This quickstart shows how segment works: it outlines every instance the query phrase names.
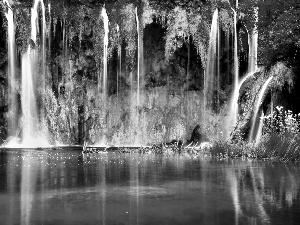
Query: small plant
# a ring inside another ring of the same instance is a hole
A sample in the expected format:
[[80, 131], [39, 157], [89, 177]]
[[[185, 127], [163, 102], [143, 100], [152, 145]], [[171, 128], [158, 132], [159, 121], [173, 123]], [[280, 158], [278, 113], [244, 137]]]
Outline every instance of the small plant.
[[285, 135], [273, 133], [274, 134], [268, 134], [262, 137], [262, 139], [257, 148], [258, 150], [257, 155], [258, 153], [258, 158], [265, 159], [273, 159], [286, 162], [291, 162], [289, 161], [298, 162], [300, 159], [300, 137], [297, 136], [299, 135], [289, 135], [287, 134]]
[[259, 158], [276, 159], [282, 161], [299, 161], [300, 157], [300, 140], [299, 136], [300, 128], [300, 114], [294, 114], [289, 110], [285, 111], [282, 106], [277, 106], [275, 111], [264, 118], [263, 125], [263, 135], [261, 140], [257, 147], [257, 157]]
[[277, 106], [275, 111], [264, 118], [263, 125], [263, 134], [270, 134], [274, 133], [283, 134], [289, 133], [294, 135], [299, 134], [300, 130], [300, 114], [293, 114], [291, 110], [286, 111], [285, 112], [282, 106]]

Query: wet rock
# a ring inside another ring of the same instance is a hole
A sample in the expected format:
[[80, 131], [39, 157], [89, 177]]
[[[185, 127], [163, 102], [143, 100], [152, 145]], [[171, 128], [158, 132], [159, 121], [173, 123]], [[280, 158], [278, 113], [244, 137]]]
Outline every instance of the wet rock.
[[7, 80], [4, 76], [4, 72], [2, 71], [0, 71], [0, 84], [5, 85], [7, 85]]
[[84, 30], [84, 35], [87, 36], [87, 37], [91, 35], [92, 31], [92, 23], [89, 17], [86, 16], [84, 19], [84, 24], [83, 22]]
[[200, 142], [201, 142], [202, 138], [202, 136], [200, 132], [200, 125], [197, 125], [194, 129], [191, 135], [190, 141], [189, 139], [186, 144], [188, 145], [191, 144], [196, 144]]
[[6, 49], [2, 48], [0, 48], [0, 67], [7, 62], [7, 53]]
[[1, 106], [0, 109], [0, 113], [4, 113], [8, 112], [8, 107], [6, 104], [5, 106]]

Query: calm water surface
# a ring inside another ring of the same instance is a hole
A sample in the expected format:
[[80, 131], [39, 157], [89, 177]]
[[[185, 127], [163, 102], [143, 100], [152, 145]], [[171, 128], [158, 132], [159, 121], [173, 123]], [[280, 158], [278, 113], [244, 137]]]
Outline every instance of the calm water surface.
[[121, 154], [110, 152], [106, 154], [82, 155], [80, 151], [68, 150], [53, 151], [25, 150], [2, 150], [0, 157], [0, 224], [76, 224], [205, 224], [299, 224], [300, 220], [300, 165], [236, 160], [220, 160], [208, 158], [202, 156], [180, 155]]

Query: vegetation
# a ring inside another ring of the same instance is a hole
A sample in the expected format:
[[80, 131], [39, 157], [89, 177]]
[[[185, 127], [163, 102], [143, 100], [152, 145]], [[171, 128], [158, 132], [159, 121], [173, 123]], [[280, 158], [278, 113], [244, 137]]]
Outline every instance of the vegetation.
[[300, 114], [294, 114], [289, 110], [285, 111], [283, 107], [277, 106], [276, 110], [263, 118], [263, 134], [259, 143], [258, 144], [250, 143], [241, 137], [233, 142], [221, 140], [218, 140], [213, 143], [213, 148], [208, 149], [209, 154], [213, 156], [225, 158], [232, 158], [243, 157], [259, 159], [270, 159], [278, 161], [291, 162], [300, 162], [300, 138], [299, 134], [300, 130]]
[[[46, 19], [48, 27], [47, 42], [52, 50], [47, 56], [47, 60], [49, 68], [48, 79], [49, 86], [45, 93], [46, 101], [45, 107], [49, 113], [47, 117], [49, 125], [49, 130], [55, 140], [65, 143], [73, 143], [87, 135], [80, 131], [90, 122], [93, 128], [101, 120], [89, 114], [92, 110], [97, 115], [101, 110], [101, 101], [96, 101], [98, 96], [96, 85], [102, 73], [103, 61], [103, 40], [104, 30], [101, 9], [105, 6], [109, 19], [109, 35], [110, 81], [115, 87], [110, 88], [109, 95], [116, 94], [116, 70], [113, 69], [118, 45], [122, 45], [123, 57], [123, 82], [128, 91], [130, 89], [129, 74], [135, 73], [137, 54], [137, 35], [136, 8], [140, 23], [139, 29], [142, 36], [146, 26], [150, 24], [158, 24], [163, 33], [164, 45], [159, 53], [163, 52], [163, 58], [155, 70], [145, 75], [148, 81], [160, 80], [157, 85], [166, 85], [170, 90], [170, 76], [185, 90], [190, 90], [186, 83], [192, 81], [191, 90], [199, 91], [202, 87], [204, 76], [203, 71], [206, 65], [211, 20], [214, 10], [218, 7], [221, 33], [224, 42], [228, 40], [228, 47], [223, 43], [221, 55], [221, 77], [226, 77], [226, 81], [221, 82], [222, 90], [218, 90], [223, 96], [221, 97], [224, 108], [228, 102], [232, 86], [232, 53], [233, 49], [231, 44], [233, 37], [233, 11], [237, 10], [238, 28], [241, 36], [242, 32], [240, 26], [244, 25], [249, 34], [256, 26], [259, 39], [259, 63], [270, 68], [275, 68], [273, 72], [274, 79], [271, 85], [272, 92], [282, 92], [286, 89], [297, 94], [297, 84], [300, 67], [300, 15], [299, 0], [288, 1], [280, 0], [275, 2], [271, 0], [258, 1], [254, 0], [240, 1], [236, 10], [235, 1], [219, 0], [203, 0], [199, 1], [183, 0], [144, 0], [140, 1], [132, 0], [97, 1], [79, 0], [65, 1], [51, 5], [51, 14], [46, 13]], [[267, 146], [275, 141], [299, 143], [295, 136], [299, 131], [299, 127], [290, 124], [298, 123], [298, 117], [292, 116], [292, 111], [287, 111], [284, 115], [276, 114], [266, 117], [262, 142]], [[19, 54], [24, 52], [30, 40], [30, 9], [33, 0], [16, 1], [13, 7], [16, 29], [16, 42]], [[262, 145], [253, 146], [240, 140], [237, 144], [216, 142], [211, 154], [221, 156], [232, 157], [244, 155], [248, 157], [271, 157], [273, 151], [257, 149], [263, 149]], [[239, 44], [240, 54], [248, 51], [240, 40]], [[6, 6], [1, 2], [3, 19]], [[192, 70], [196, 71], [194, 77], [190, 79], [189, 74]], [[246, 64], [246, 60], [240, 57], [240, 65]], [[263, 77], [258, 80], [260, 87], [265, 80]], [[196, 58], [193, 65], [190, 61], [192, 57]], [[153, 67], [154, 62], [150, 61], [148, 67]], [[300, 112], [300, 108], [295, 108], [294, 113]], [[275, 118], [281, 118], [285, 123], [281, 122]], [[1, 134], [5, 127], [1, 124]], [[67, 135], [60, 135], [66, 130]], [[157, 52], [152, 51], [155, 58]], [[278, 61], [285, 62], [278, 65]], [[144, 37], [145, 43], [148, 37]], [[0, 67], [5, 70], [6, 66]], [[101, 130], [101, 127], [94, 130]], [[50, 9], [46, 7], [48, 13]], [[281, 137], [277, 139], [272, 137]]]

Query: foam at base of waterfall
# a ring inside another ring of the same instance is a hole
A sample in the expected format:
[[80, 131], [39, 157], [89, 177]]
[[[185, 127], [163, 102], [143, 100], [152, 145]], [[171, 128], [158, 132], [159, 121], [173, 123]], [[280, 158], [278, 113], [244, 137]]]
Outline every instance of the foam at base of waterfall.
[[2, 147], [7, 148], [47, 148], [52, 147], [54, 146], [50, 145], [48, 141], [45, 137], [41, 136], [42, 137], [26, 137], [26, 139], [22, 140], [20, 138], [14, 137], [9, 137], [8, 140]]

